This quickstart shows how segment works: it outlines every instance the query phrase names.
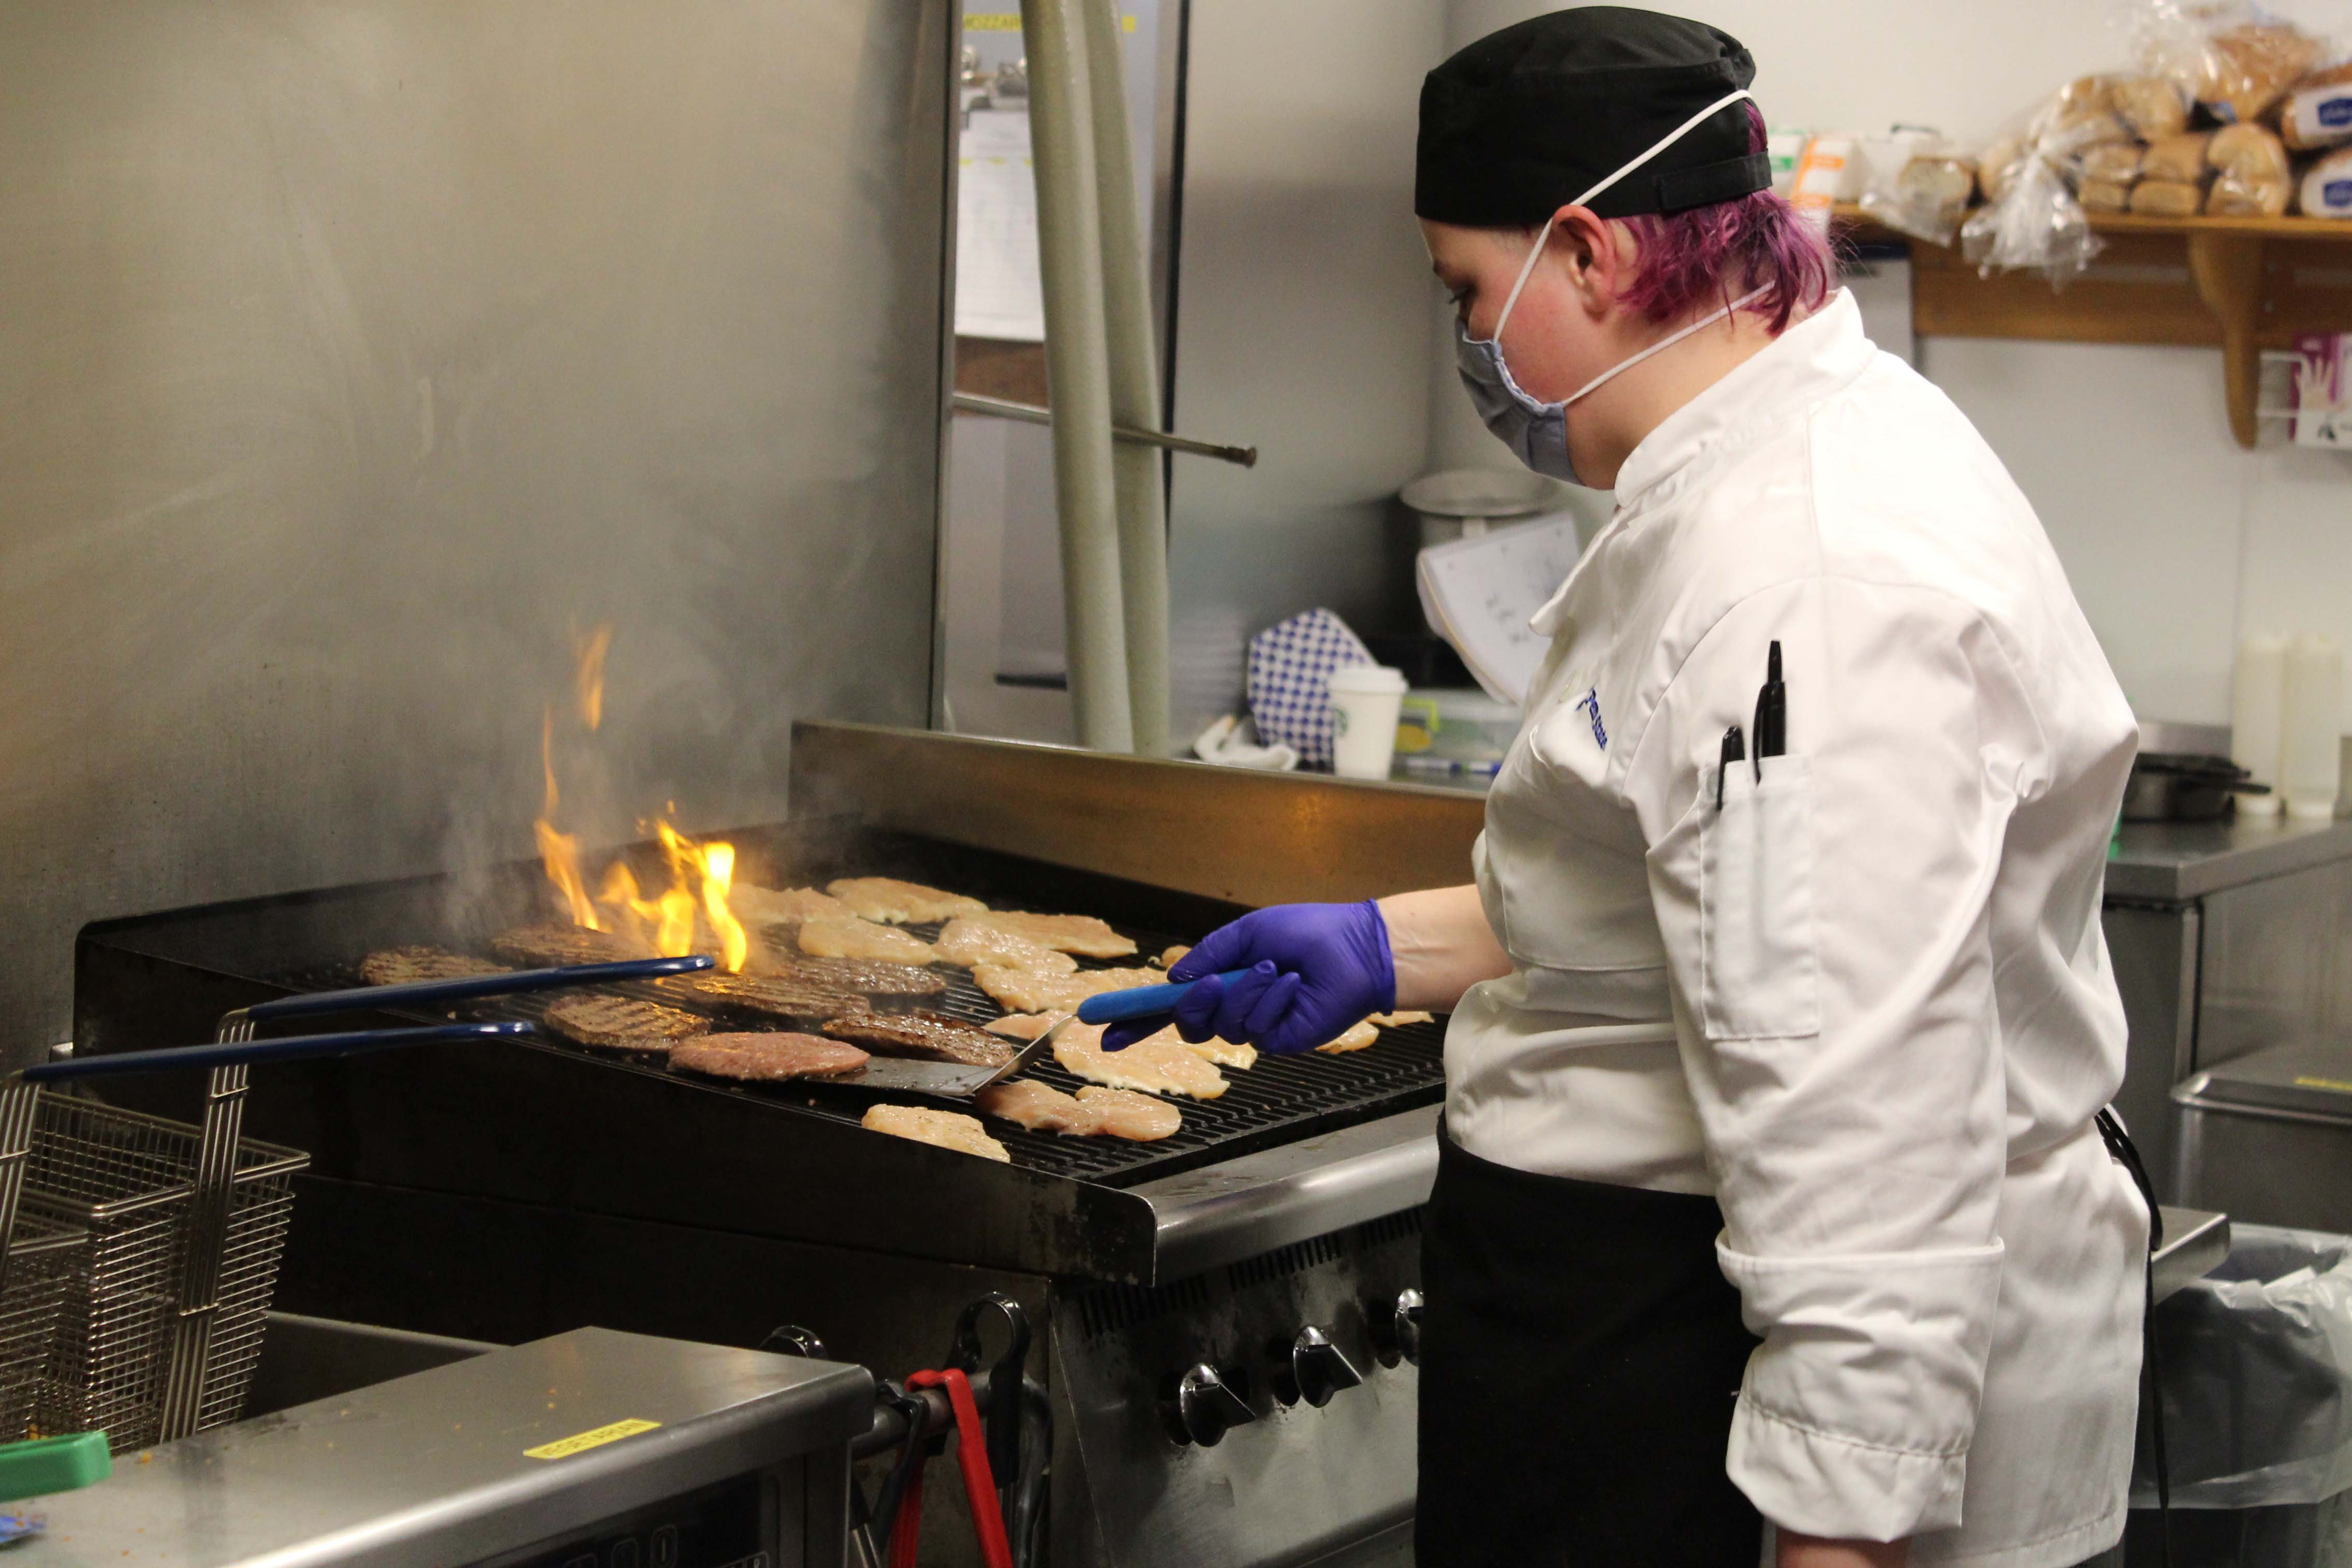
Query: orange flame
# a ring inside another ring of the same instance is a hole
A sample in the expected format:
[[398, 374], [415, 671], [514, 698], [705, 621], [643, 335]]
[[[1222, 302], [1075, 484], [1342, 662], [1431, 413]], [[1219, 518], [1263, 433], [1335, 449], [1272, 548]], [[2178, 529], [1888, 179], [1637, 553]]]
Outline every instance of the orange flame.
[[[737, 853], [730, 843], [698, 844], [677, 831], [666, 818], [655, 825], [667, 861], [670, 887], [648, 900], [627, 864], [617, 858], [606, 867], [600, 889], [592, 898], [581, 864], [576, 837], [555, 826], [562, 796], [553, 763], [553, 704], [547, 705], [542, 719], [543, 805], [533, 827], [547, 876], [562, 898], [574, 924], [615, 932], [665, 957], [693, 952], [701, 919], [716, 936], [725, 968], [740, 973], [750, 957], [750, 938], [729, 904]], [[611, 642], [611, 626], [604, 625], [575, 643], [579, 657], [574, 683], [580, 719], [592, 732], [601, 726], [604, 661]]]

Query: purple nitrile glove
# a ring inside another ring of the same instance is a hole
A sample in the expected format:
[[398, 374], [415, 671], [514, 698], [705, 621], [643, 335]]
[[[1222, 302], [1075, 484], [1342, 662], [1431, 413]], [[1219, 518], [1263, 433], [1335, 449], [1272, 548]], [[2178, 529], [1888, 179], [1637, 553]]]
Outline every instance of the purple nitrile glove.
[[[1171, 982], [1200, 982], [1174, 1005], [1174, 1020], [1181, 1037], [1195, 1043], [1214, 1037], [1252, 1044], [1268, 1054], [1295, 1054], [1327, 1043], [1370, 1014], [1394, 1010], [1395, 977], [1387, 926], [1374, 900], [1358, 903], [1281, 905], [1256, 910], [1213, 932], [1169, 971]], [[1138, 1025], [1114, 1026], [1105, 1036], [1105, 1048], [1118, 1048], [1155, 1031], [1150, 1020]], [[1244, 968], [1251, 973], [1229, 985], [1217, 975]]]

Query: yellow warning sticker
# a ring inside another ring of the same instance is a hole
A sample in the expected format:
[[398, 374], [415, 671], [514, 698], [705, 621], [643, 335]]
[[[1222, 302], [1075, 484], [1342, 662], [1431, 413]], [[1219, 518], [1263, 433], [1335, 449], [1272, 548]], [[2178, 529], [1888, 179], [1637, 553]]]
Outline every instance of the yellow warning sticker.
[[[1001, 13], [967, 12], [962, 18], [962, 29], [967, 32], [1019, 32], [1023, 30], [1021, 15], [1017, 12]], [[1122, 30], [1130, 34], [1138, 31], [1138, 16], [1133, 14], [1123, 14], [1120, 18]]]
[[2315, 1076], [2298, 1076], [2294, 1081], [2295, 1086], [2317, 1089], [2344, 1093], [2352, 1093], [2352, 1081]]
[[637, 1418], [628, 1418], [525, 1450], [526, 1457], [541, 1460], [559, 1459], [635, 1435], [657, 1428], [661, 1423]]

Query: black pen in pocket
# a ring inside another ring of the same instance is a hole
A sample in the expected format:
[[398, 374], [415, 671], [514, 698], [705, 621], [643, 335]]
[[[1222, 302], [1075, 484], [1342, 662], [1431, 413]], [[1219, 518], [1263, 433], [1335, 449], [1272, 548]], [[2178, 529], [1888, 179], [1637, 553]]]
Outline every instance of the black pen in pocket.
[[1721, 743], [1717, 783], [1717, 806], [1719, 813], [1723, 809], [1724, 801], [1725, 779], [1729, 766], [1744, 759], [1745, 750], [1741, 727], [1736, 723], [1727, 728]]

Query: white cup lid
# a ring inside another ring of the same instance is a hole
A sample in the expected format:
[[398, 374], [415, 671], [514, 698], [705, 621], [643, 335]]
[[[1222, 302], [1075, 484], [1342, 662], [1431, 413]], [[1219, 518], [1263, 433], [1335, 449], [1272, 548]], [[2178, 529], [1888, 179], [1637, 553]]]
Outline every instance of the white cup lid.
[[1331, 671], [1327, 679], [1327, 689], [1335, 694], [1372, 694], [1402, 693], [1408, 689], [1408, 684], [1402, 671], [1392, 668], [1369, 664], [1354, 664], [1341, 667]]

